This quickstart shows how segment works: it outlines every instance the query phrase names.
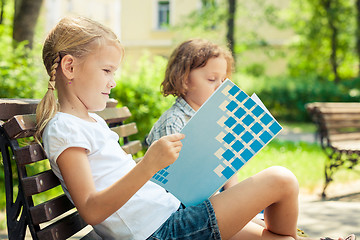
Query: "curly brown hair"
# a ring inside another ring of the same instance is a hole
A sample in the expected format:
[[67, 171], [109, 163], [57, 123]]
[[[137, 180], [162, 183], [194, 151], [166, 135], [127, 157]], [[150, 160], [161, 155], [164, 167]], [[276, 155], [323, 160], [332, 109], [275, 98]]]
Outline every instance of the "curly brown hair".
[[194, 69], [204, 67], [209, 59], [219, 57], [224, 57], [227, 62], [227, 79], [231, 76], [233, 69], [234, 60], [232, 55], [228, 48], [222, 47], [216, 44], [204, 39], [191, 39], [180, 44], [172, 53], [168, 62], [163, 82], [161, 83], [162, 93], [165, 97], [169, 95], [173, 95], [178, 97], [182, 97], [186, 94], [187, 88], [185, 84], [185, 80], [188, 79], [190, 72]]

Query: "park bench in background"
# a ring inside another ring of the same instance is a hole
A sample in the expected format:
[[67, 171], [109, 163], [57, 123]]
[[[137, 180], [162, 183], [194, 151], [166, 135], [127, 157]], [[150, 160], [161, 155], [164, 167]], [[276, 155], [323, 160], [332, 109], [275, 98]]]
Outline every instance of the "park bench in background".
[[360, 103], [330, 102], [315, 102], [306, 104], [306, 108], [313, 121], [317, 126], [318, 132], [317, 132], [322, 148], [328, 157], [325, 163], [325, 182], [322, 194], [323, 197], [327, 197], [325, 191], [330, 182], [332, 181], [334, 172], [340, 167], [345, 167], [352, 169], [355, 165], [359, 163], [360, 157]]
[[[7, 226], [9, 239], [24, 239], [26, 230], [28, 228], [33, 239], [67, 239], [85, 228], [89, 228], [77, 212], [73, 205], [63, 193], [59, 196], [50, 199], [46, 199], [35, 205], [34, 202], [40, 201], [38, 197], [42, 193], [60, 185], [59, 181], [52, 171], [48, 168], [31, 175], [29, 173], [33, 171], [32, 165], [37, 164], [42, 161], [48, 161], [46, 155], [41, 146], [33, 141], [33, 137], [35, 126], [35, 111], [38, 101], [29, 99], [0, 99], [0, 148], [4, 166], [5, 180]], [[140, 141], [129, 141], [128, 136], [136, 133], [137, 129], [135, 123], [123, 124], [124, 119], [125, 120], [132, 115], [127, 107], [116, 108], [117, 101], [108, 101], [107, 108], [98, 114], [103, 117], [112, 129], [119, 134], [123, 148], [127, 153], [134, 154], [142, 149]], [[89, 233], [81, 239], [101, 239], [90, 227]]]

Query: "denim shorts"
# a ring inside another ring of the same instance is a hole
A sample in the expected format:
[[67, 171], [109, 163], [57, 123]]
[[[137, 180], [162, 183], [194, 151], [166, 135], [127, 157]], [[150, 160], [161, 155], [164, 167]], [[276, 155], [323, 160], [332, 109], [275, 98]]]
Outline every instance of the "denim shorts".
[[164, 224], [151, 235], [148, 239], [165, 240], [184, 240], [186, 239], [197, 240], [211, 239], [220, 240], [221, 238], [214, 210], [209, 200], [207, 200], [202, 203], [196, 206], [184, 207], [183, 205], [174, 213], [170, 216]]

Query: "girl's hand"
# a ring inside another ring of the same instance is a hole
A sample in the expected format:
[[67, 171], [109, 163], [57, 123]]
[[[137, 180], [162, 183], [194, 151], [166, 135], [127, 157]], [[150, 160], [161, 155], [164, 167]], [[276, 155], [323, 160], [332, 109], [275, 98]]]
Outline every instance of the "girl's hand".
[[149, 166], [155, 173], [160, 170], [168, 166], [174, 162], [178, 158], [182, 145], [181, 141], [185, 136], [184, 134], [176, 133], [169, 135], [165, 136], [156, 141], [150, 146], [145, 155], [143, 161], [145, 160]]

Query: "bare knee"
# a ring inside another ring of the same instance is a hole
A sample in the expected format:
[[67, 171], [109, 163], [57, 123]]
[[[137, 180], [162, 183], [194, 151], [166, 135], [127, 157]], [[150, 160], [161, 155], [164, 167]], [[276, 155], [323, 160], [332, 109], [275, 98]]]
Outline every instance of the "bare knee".
[[299, 185], [296, 177], [291, 171], [284, 167], [279, 166], [276, 166], [272, 167], [267, 168], [269, 169], [263, 170], [267, 173], [268, 184], [271, 184], [271, 186], [274, 190], [281, 191], [281, 193], [285, 196], [296, 195], [296, 197], [299, 193]]

